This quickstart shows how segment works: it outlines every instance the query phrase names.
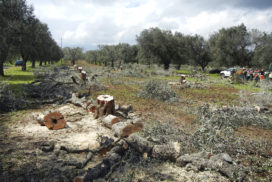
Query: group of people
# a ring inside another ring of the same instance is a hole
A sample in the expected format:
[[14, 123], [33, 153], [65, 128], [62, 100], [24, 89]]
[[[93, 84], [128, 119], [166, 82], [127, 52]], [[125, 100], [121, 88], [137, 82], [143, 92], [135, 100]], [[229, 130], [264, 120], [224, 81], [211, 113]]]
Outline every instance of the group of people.
[[243, 80], [247, 81], [249, 80], [253, 81], [253, 80], [257, 82], [268, 78], [269, 76], [269, 72], [265, 72], [264, 69], [259, 70], [259, 69], [254, 70], [250, 68], [251, 69], [246, 68], [242, 68], [237, 71], [237, 74], [242, 75], [240, 76], [244, 79]]

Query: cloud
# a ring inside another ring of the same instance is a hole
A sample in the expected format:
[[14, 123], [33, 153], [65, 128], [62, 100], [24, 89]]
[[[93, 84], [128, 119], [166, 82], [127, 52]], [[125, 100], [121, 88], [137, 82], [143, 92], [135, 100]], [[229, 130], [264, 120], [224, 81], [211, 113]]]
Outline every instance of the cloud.
[[272, 0], [227, 0], [205, 0], [201, 1], [181, 0], [87, 0], [48, 0], [44, 1], [38, 0], [27, 0], [29, 4], [33, 4], [36, 16], [42, 21], [48, 24], [53, 36], [59, 44], [62, 37], [63, 42], [63, 46], [79, 46], [87, 49], [92, 48], [99, 44], [116, 44], [120, 42], [126, 42], [132, 44], [136, 44], [136, 35], [139, 35], [142, 30], [152, 27], [157, 27], [174, 31], [178, 31], [187, 34], [199, 34], [207, 38], [213, 33], [223, 27], [235, 26], [244, 23], [250, 29], [255, 28], [268, 32], [272, 31]]

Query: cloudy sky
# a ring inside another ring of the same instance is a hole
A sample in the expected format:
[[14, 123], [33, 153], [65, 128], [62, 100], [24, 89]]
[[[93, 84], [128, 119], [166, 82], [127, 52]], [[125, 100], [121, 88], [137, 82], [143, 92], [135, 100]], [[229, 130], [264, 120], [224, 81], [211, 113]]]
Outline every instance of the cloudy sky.
[[27, 0], [28, 4], [33, 5], [35, 10], [35, 15], [42, 21], [47, 23], [55, 40], [60, 44], [62, 37], [63, 46], [80, 46], [86, 50], [95, 48], [99, 44], [116, 44], [120, 42], [124, 42], [132, 44], [136, 44], [136, 36], [144, 29], [152, 27], [157, 27], [164, 29], [181, 32], [185, 34], [199, 34], [207, 38], [214, 32], [218, 31], [220, 28], [234, 26], [243, 23], [250, 29], [255, 28], [268, 32], [272, 32], [272, 0]]

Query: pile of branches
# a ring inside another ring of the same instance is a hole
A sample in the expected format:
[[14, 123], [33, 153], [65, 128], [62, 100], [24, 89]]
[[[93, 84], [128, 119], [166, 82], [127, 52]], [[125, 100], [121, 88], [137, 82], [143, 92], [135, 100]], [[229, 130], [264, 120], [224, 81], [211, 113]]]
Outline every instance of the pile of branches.
[[272, 144], [271, 142], [262, 140], [258, 141], [253, 141], [245, 139], [246, 138], [236, 137], [235, 133], [238, 127], [247, 126], [252, 126], [267, 129], [272, 129], [272, 123], [270, 119], [262, 115], [255, 110], [250, 108], [244, 107], [233, 107], [211, 110], [208, 104], [207, 104], [200, 108], [199, 113], [200, 111], [202, 116], [201, 121], [201, 125], [197, 131], [191, 136], [192, 144], [195, 148], [200, 149], [204, 149], [208, 151], [213, 151], [217, 153], [227, 151], [235, 155], [238, 154], [256, 154], [264, 156], [270, 156], [269, 148]]
[[[88, 89], [89, 84], [80, 82], [81, 80], [78, 74], [67, 66], [63, 66], [61, 67], [55, 67], [51, 69], [35, 71], [34, 74], [37, 79], [30, 84], [24, 86], [23, 94], [27, 98], [32, 98], [35, 103], [45, 104], [49, 104], [54, 103], [60, 104], [64, 103], [71, 98], [71, 94], [76, 91], [81, 90]], [[76, 82], [72, 81], [71, 77], [75, 78]]]
[[7, 112], [12, 111], [18, 109], [22, 109], [26, 108], [28, 104], [26, 100], [21, 98], [18, 98], [16, 92], [14, 92], [10, 85], [8, 83], [2, 82], [4, 83], [0, 83], [0, 113], [3, 112]]

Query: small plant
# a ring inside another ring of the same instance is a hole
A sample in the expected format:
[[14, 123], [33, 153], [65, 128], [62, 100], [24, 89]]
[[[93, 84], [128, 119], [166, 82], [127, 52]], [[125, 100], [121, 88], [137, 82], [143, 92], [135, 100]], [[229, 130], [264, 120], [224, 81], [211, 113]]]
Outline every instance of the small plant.
[[175, 101], [176, 99], [176, 94], [169, 85], [165, 82], [164, 82], [157, 80], [151, 80], [149, 81], [143, 85], [143, 89], [140, 93], [140, 97], [144, 98], [157, 99], [155, 100], [166, 101]]

